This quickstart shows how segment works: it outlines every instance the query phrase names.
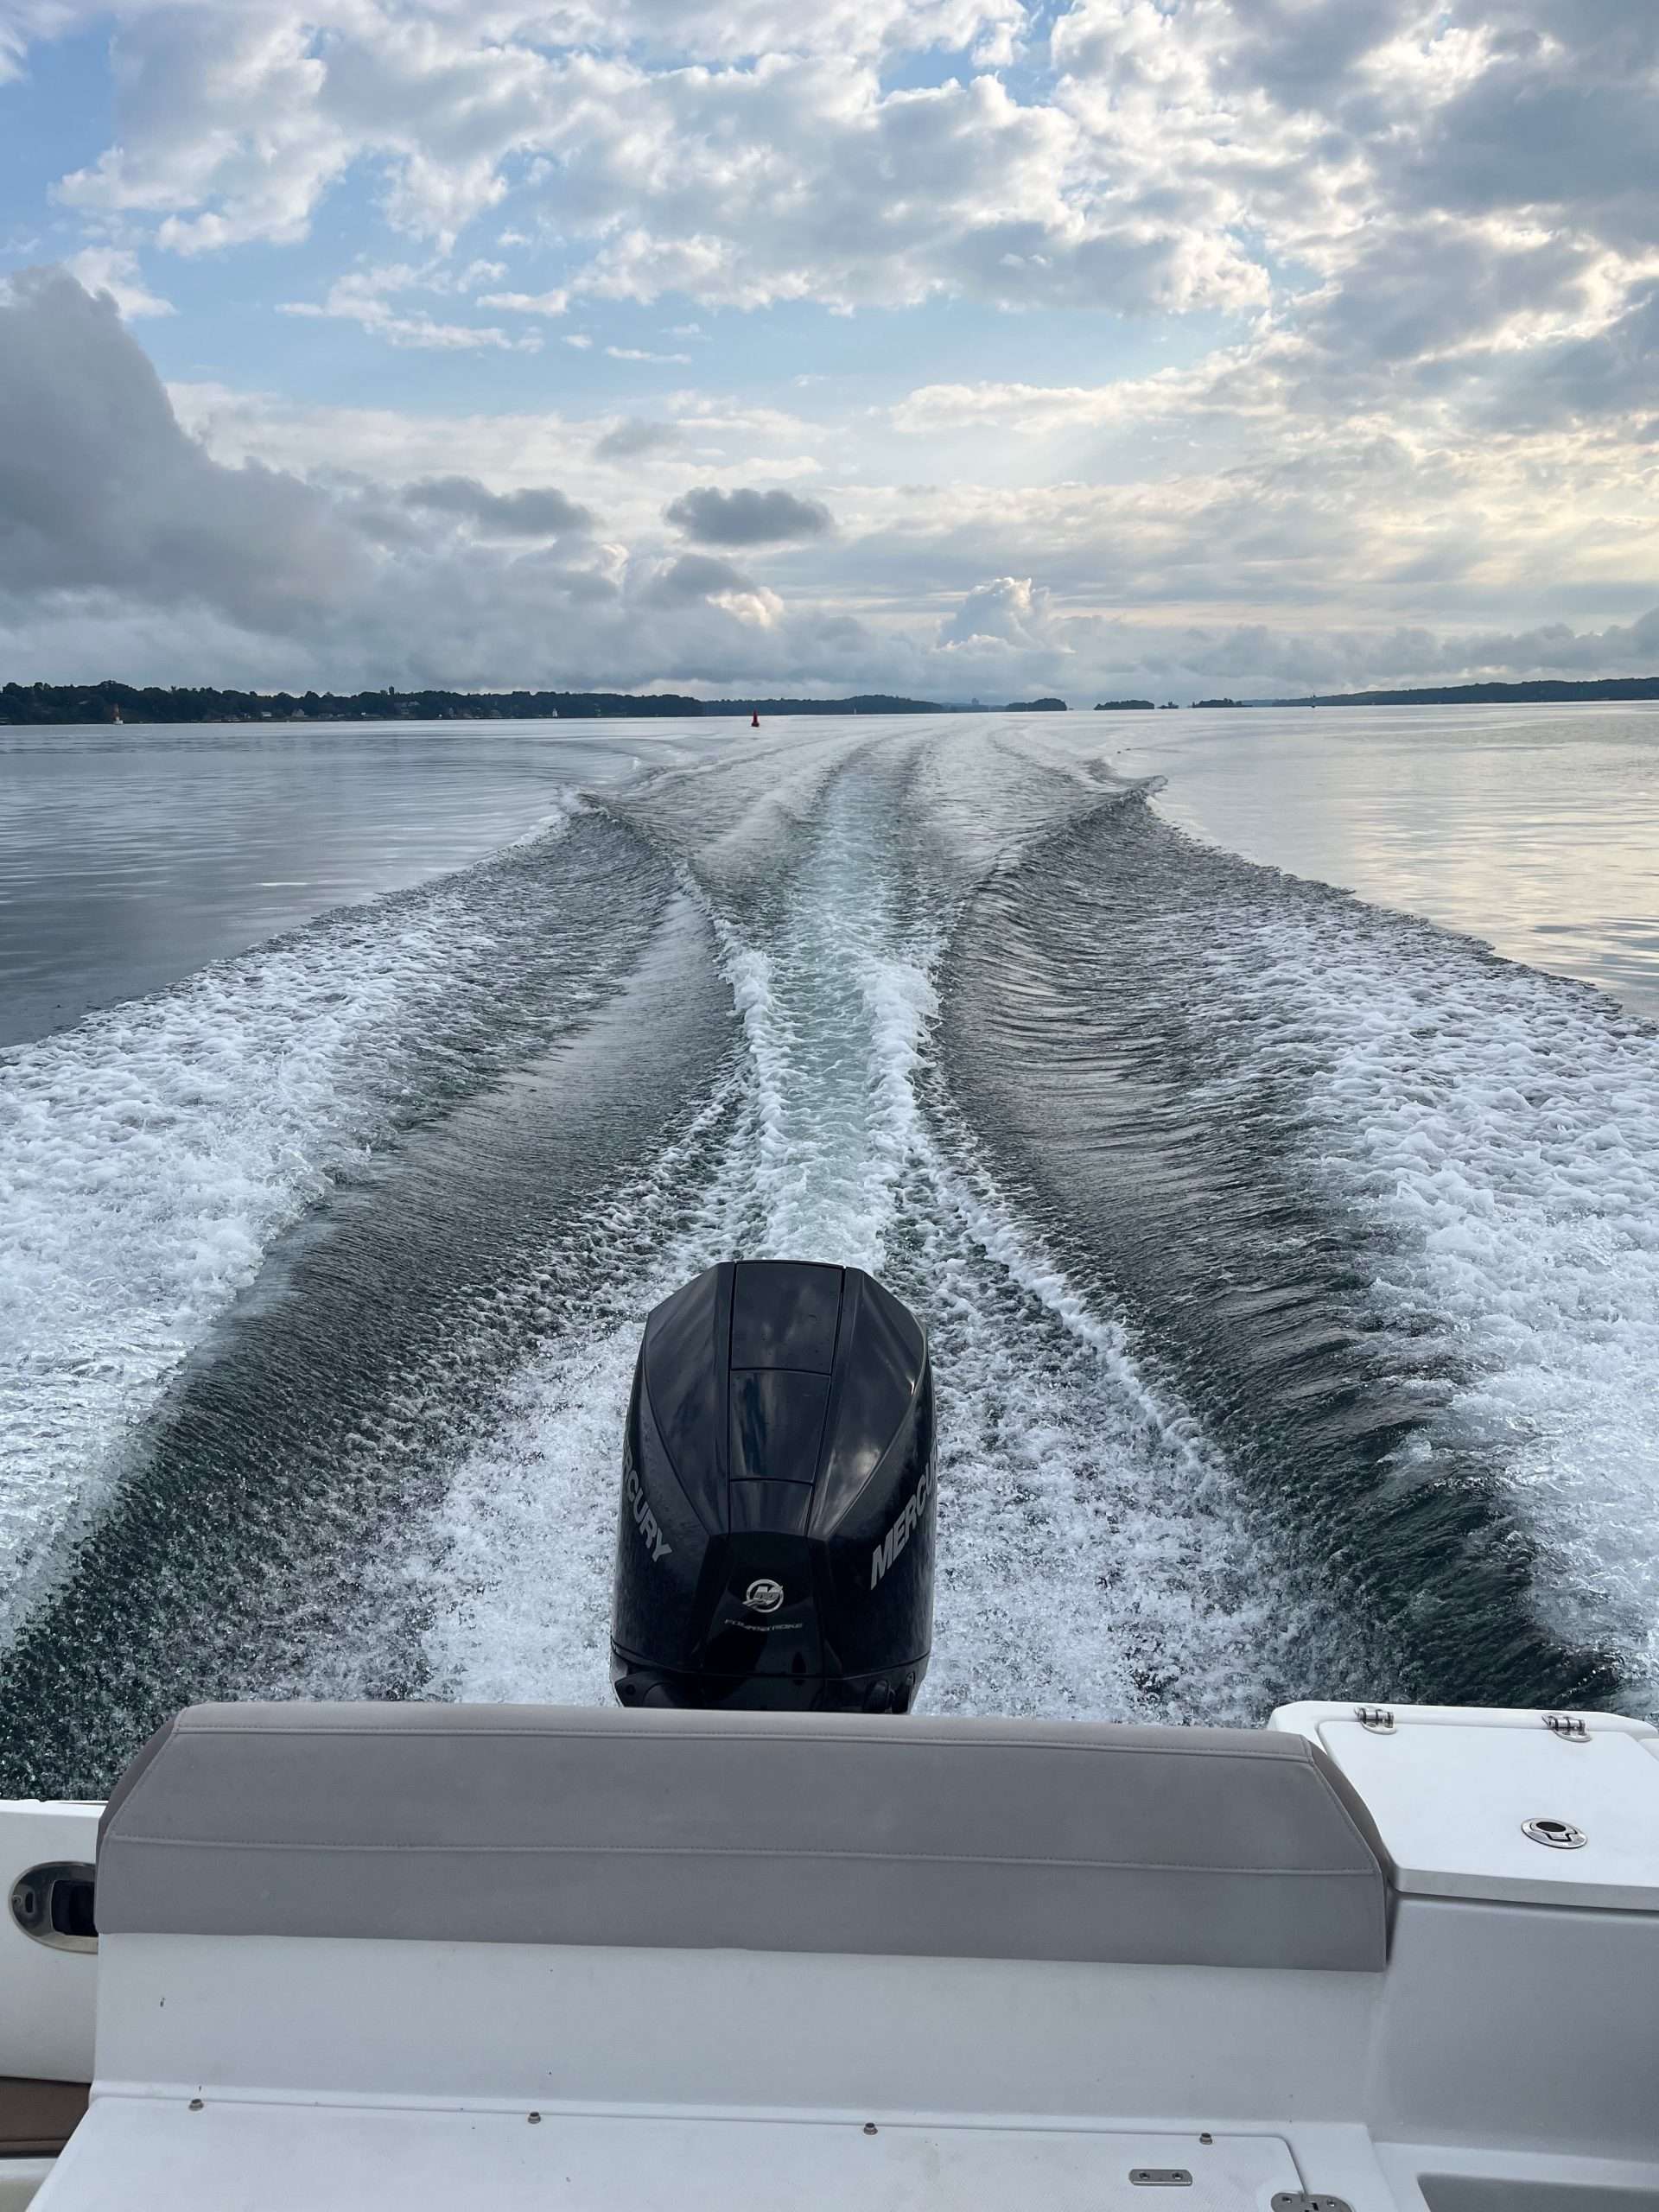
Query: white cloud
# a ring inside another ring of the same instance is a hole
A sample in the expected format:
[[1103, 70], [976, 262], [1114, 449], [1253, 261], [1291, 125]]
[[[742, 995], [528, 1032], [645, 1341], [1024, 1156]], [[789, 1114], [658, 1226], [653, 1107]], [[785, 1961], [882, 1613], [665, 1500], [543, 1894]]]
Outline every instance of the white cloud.
[[[1167, 474], [1157, 482], [842, 486], [836, 532], [797, 539], [789, 587], [716, 553], [674, 551], [659, 512], [671, 486], [702, 495], [692, 517], [751, 518], [743, 493], [769, 441], [784, 451], [810, 428], [772, 410], [732, 410], [687, 396], [671, 425], [538, 416], [410, 416], [390, 410], [308, 410], [208, 387], [181, 387], [181, 424], [113, 306], [50, 271], [15, 280], [0, 313], [0, 629], [61, 653], [141, 608], [153, 647], [215, 638], [213, 669], [260, 670], [263, 680], [498, 682], [534, 660], [573, 683], [669, 681], [897, 689], [932, 696], [1294, 690], [1470, 673], [1635, 671], [1656, 652], [1653, 621], [1497, 623], [1486, 610], [1536, 597], [1538, 577], [1567, 575], [1628, 606], [1633, 578], [1659, 575], [1652, 508], [1631, 493], [1616, 448], [1601, 452], [1580, 431], [1510, 442], [1504, 459], [1401, 445], [1363, 423], [1347, 433], [1305, 424], [1299, 444], [1267, 436], [1249, 466]], [[726, 488], [710, 483], [705, 453], [717, 441], [727, 454]]]
[[[1641, 162], [1659, 59], [1646, 0], [1074, 0], [1047, 19], [1012, 0], [841, 0], [806, 11], [772, 0], [588, 0], [466, 7], [449, 0], [269, 0], [233, 10], [198, 0], [25, 8], [24, 31], [113, 20], [119, 137], [96, 162], [62, 181], [71, 206], [152, 227], [160, 244], [188, 253], [304, 237], [327, 196], [354, 166], [371, 176], [390, 225], [444, 250], [484, 211], [512, 204], [498, 251], [543, 233], [571, 252], [571, 275], [552, 291], [501, 285], [491, 296], [518, 312], [557, 315], [573, 296], [650, 300], [674, 292], [732, 307], [808, 298], [842, 308], [962, 295], [1009, 306], [1098, 306], [1128, 311], [1260, 310], [1310, 270], [1355, 303], [1381, 278], [1401, 309], [1385, 332], [1407, 345], [1420, 324], [1455, 337], [1503, 302], [1617, 271], [1659, 244], [1659, 205]], [[893, 89], [881, 73], [895, 54], [932, 47], [957, 57], [941, 82]], [[1538, 250], [1493, 255], [1491, 224], [1516, 217], [1543, 225]], [[1429, 216], [1442, 224], [1435, 269], [1420, 269]], [[998, 69], [1017, 49], [1025, 53], [1018, 96]]]
[[431, 350], [486, 350], [536, 352], [542, 346], [539, 334], [532, 332], [513, 336], [496, 326], [481, 326], [437, 320], [423, 309], [398, 309], [391, 304], [392, 296], [431, 285], [430, 273], [404, 264], [354, 270], [334, 283], [323, 302], [281, 302], [278, 311], [289, 315], [346, 320], [397, 346]]
[[1053, 387], [1003, 381], [973, 384], [937, 385], [916, 388], [888, 411], [893, 427], [905, 434], [925, 437], [946, 431], [989, 425], [1025, 436], [1041, 435], [1054, 429], [1121, 420], [1126, 411], [1128, 386], [1118, 385]]
[[[591, 418], [301, 409], [205, 389], [178, 397], [222, 456], [264, 460], [321, 503], [303, 510], [353, 561], [423, 559], [453, 583], [467, 545], [499, 594], [476, 641], [512, 641], [528, 588], [524, 546], [505, 554], [471, 522], [400, 504], [396, 486], [464, 473], [493, 499], [556, 485], [615, 534], [603, 557], [540, 561], [540, 585], [603, 589], [637, 612], [656, 593], [642, 639], [709, 669], [734, 638], [758, 677], [760, 641], [849, 671], [858, 652], [877, 656], [859, 680], [1052, 689], [1065, 670], [1188, 667], [1211, 689], [1243, 686], [1205, 656], [1243, 655], [1265, 682], [1382, 678], [1415, 654], [1627, 649], [1622, 635], [1659, 591], [1659, 197], [1652, 192], [1649, 118], [1659, 91], [1659, 11], [1649, 0], [10, 0], [0, 73], [41, 39], [96, 24], [111, 29], [116, 126], [100, 157], [60, 184], [64, 212], [88, 226], [74, 265], [124, 311], [161, 313], [169, 288], [156, 255], [240, 255], [247, 272], [292, 265], [246, 250], [311, 238], [307, 283], [272, 303], [415, 352], [531, 355], [555, 334], [574, 351], [619, 364], [690, 365], [707, 309], [753, 310], [696, 346], [704, 388], [667, 396], [662, 424], [621, 419], [619, 392]], [[743, 587], [674, 597], [664, 511], [690, 493], [741, 493], [834, 471], [836, 530], [793, 542], [783, 601], [769, 560]], [[683, 353], [624, 343], [608, 303], [671, 297], [662, 330]], [[855, 316], [828, 361], [801, 354], [804, 309]], [[930, 318], [928, 302], [1009, 309], [979, 359], [983, 312]], [[265, 497], [258, 470], [226, 470], [217, 499]], [[1058, 311], [1097, 343], [1046, 353]], [[453, 652], [456, 632], [439, 609], [416, 651]], [[1151, 318], [1126, 376], [1121, 317]]]
[[1031, 579], [1003, 576], [966, 592], [939, 627], [938, 644], [950, 649], [1012, 646], [1022, 653], [1068, 652], [1049, 601], [1049, 594]]
[[[397, 9], [387, 0], [326, 0], [311, 14], [272, 0], [254, 11], [125, 4], [115, 12], [121, 137], [98, 162], [62, 181], [72, 207], [154, 224], [159, 243], [187, 253], [305, 237], [323, 200], [355, 163], [372, 166], [391, 226], [446, 248], [476, 215], [512, 198], [522, 214], [503, 238], [527, 235], [526, 218], [588, 245], [570, 291], [647, 301], [677, 289], [745, 306], [788, 297], [893, 304], [954, 291], [1005, 300], [1241, 304], [1264, 297], [1264, 279], [1234, 241], [1120, 181], [1090, 174], [1077, 124], [1058, 102], [1021, 104], [984, 63], [1010, 52], [1026, 15], [1019, 5], [871, 6], [860, 0], [809, 14], [780, 9], [645, 10], [635, 37], [623, 17], [493, 10], [477, 21], [443, 5]], [[879, 63], [893, 48], [943, 41], [962, 54], [961, 74], [931, 87], [883, 91]]]
[[[345, 172], [358, 149], [353, 132], [328, 111], [329, 68], [300, 11], [278, 6], [243, 9], [188, 6], [118, 10], [113, 56], [121, 137], [93, 165], [64, 178], [60, 194], [72, 208], [157, 219], [157, 242], [181, 253], [213, 251], [254, 238], [289, 244], [303, 236], [320, 198]], [[65, 27], [74, 14], [94, 21], [101, 10], [60, 10]]]
[[649, 454], [676, 450], [684, 441], [678, 424], [627, 416], [613, 423], [601, 434], [593, 448], [595, 456], [601, 460], [621, 463], [632, 462]]
[[[810, 297], [840, 308], [965, 295], [1011, 305], [1069, 304], [1173, 312], [1266, 306], [1288, 257], [1329, 281], [1357, 268], [1402, 283], [1431, 213], [1446, 223], [1440, 321], [1491, 312], [1491, 286], [1457, 283], [1458, 225], [1541, 214], [1561, 283], [1568, 263], [1634, 257], [1659, 244], [1659, 205], [1640, 160], [1659, 57], [1646, 0], [1077, 0], [1046, 19], [1013, 0], [842, 0], [807, 11], [772, 0], [587, 0], [467, 7], [446, 0], [268, 0], [233, 10], [198, 0], [113, 0], [105, 7], [36, 0], [11, 42], [99, 17], [115, 23], [118, 141], [60, 188], [71, 206], [154, 226], [158, 243], [183, 252], [302, 238], [348, 168], [366, 168], [393, 227], [445, 247], [481, 212], [512, 202], [500, 251], [544, 230], [575, 250], [569, 284], [550, 292], [502, 287], [517, 312], [560, 313], [567, 295], [651, 300], [672, 290], [734, 306]], [[886, 88], [881, 67], [898, 53], [935, 48], [956, 56], [951, 74], [925, 87]], [[1523, 291], [1546, 271], [1520, 254], [1507, 272]], [[997, 69], [1019, 49], [1027, 60], [1018, 98]]]
[[[761, 474], [773, 481], [814, 473], [817, 463], [798, 451], [813, 427], [779, 410], [720, 407], [695, 392], [677, 395], [665, 418], [620, 417], [609, 409], [593, 417], [572, 416], [553, 409], [461, 413], [381, 406], [317, 407], [213, 383], [182, 382], [168, 389], [181, 423], [219, 459], [238, 467], [247, 461], [330, 483], [401, 483], [455, 472], [474, 476], [499, 490], [529, 489], [556, 480], [585, 501], [615, 513], [619, 499], [629, 501], [630, 531], [648, 525], [661, 537], [660, 507], [670, 493], [717, 475], [740, 481]], [[631, 471], [621, 484], [594, 449], [618, 430], [628, 433], [613, 454], [654, 453], [651, 476]]]
[[643, 588], [642, 598], [647, 605], [672, 607], [708, 604], [720, 607], [748, 626], [765, 628], [775, 626], [783, 613], [783, 601], [723, 558], [698, 553], [680, 555], [655, 573]]
[[[499, 292], [480, 295], [477, 303], [482, 308], [550, 317], [563, 316], [568, 310], [569, 302], [568, 291], [555, 289], [537, 294], [518, 292]], [[566, 342], [581, 343], [578, 339], [569, 339]]]
[[129, 320], [174, 314], [173, 304], [151, 290], [144, 282], [136, 251], [107, 246], [90, 246], [68, 257], [64, 266], [92, 293], [109, 292], [124, 317]]

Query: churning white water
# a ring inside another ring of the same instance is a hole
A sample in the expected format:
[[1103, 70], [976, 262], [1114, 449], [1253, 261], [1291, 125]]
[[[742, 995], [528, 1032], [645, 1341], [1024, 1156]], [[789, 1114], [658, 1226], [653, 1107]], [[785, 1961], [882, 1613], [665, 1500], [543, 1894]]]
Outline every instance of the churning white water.
[[[428, 1637], [435, 1686], [454, 1697], [590, 1700], [606, 1695], [618, 1444], [644, 1311], [690, 1274], [725, 1255], [825, 1257], [877, 1272], [928, 1318], [939, 1379], [942, 1436], [939, 1630], [925, 1701], [952, 1710], [1224, 1719], [1257, 1710], [1300, 1625], [1260, 1526], [1198, 1427], [1139, 1373], [1115, 1320], [1093, 1310], [1016, 1222], [961, 1127], [930, 1086], [935, 975], [950, 919], [948, 884], [906, 885], [890, 783], [852, 762], [828, 786], [791, 855], [781, 896], [723, 911], [718, 890], [705, 890], [741, 1027], [717, 1152], [696, 1215], [653, 1271], [580, 1335], [546, 1350], [519, 1377], [502, 1427], [456, 1471], [425, 1554], [436, 1618]], [[685, 1172], [683, 1152], [658, 1163], [658, 1190]]]
[[[327, 1693], [592, 1700], [604, 1697], [620, 1434], [644, 1316], [691, 1273], [733, 1255], [820, 1258], [871, 1268], [928, 1323], [940, 1409], [938, 1622], [924, 1701], [938, 1709], [1237, 1721], [1310, 1690], [1654, 1702], [1659, 1592], [1659, 1039], [1597, 993], [1498, 961], [1468, 940], [1192, 842], [1170, 830], [1084, 718], [947, 717], [696, 730], [483, 864], [332, 916], [7, 1054], [0, 1088], [1, 1601], [13, 1780], [92, 1788], [160, 1709], [193, 1694]], [[56, 1765], [34, 1764], [28, 1715], [51, 1705]]]

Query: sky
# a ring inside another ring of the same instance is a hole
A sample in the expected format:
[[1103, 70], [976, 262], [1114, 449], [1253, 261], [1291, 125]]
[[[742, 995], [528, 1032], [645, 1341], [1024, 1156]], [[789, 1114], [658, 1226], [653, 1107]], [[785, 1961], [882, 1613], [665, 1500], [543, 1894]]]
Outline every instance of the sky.
[[0, 0], [0, 680], [798, 691], [891, 690], [931, 699], [1249, 696], [1470, 678], [1659, 673], [1659, 0]]

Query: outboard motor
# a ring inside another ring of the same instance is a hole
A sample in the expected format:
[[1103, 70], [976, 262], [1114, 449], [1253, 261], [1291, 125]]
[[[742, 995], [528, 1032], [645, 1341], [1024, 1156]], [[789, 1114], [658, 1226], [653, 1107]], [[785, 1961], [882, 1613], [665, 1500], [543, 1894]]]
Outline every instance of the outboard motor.
[[709, 1268], [652, 1311], [639, 1357], [626, 1427], [613, 1618], [613, 1682], [624, 1705], [904, 1713], [925, 1675], [931, 1647], [935, 1539], [934, 1424], [931, 1366], [924, 1330], [904, 1306], [860, 1269], [791, 1262], [738, 1262]]

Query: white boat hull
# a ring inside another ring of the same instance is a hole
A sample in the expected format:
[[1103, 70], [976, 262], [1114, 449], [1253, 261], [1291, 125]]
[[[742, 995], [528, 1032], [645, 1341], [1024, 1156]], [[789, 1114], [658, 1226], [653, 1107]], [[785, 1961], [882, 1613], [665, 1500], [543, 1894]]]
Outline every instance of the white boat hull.
[[[1230, 1833], [1225, 1794], [1205, 1834], [1191, 1828], [1212, 1770], [1173, 1768], [1186, 1741], [1226, 1779], [1227, 1748], [1209, 1732], [1042, 1732], [911, 1719], [866, 1735], [893, 1767], [856, 1871], [876, 1927], [896, 1885], [940, 1906], [912, 1948], [821, 1948], [819, 1849], [762, 1842], [756, 1823], [801, 1819], [801, 1808], [734, 1802], [751, 1750], [764, 1780], [864, 1745], [863, 1725], [719, 1726], [707, 1756], [738, 1758], [718, 1802], [667, 1806], [651, 1834], [594, 1854], [575, 1777], [612, 1773], [617, 1750], [696, 1736], [695, 1716], [530, 1716], [524, 1745], [557, 1736], [560, 1783], [535, 1844], [503, 1831], [500, 1865], [529, 1850], [575, 1918], [532, 1941], [422, 1934], [406, 1916], [483, 1865], [442, 1826], [477, 1810], [383, 1790], [372, 1843], [325, 1793], [283, 1840], [239, 1788], [214, 1809], [215, 1746], [179, 1739], [176, 1782], [159, 1761], [112, 1817], [111, 1926], [95, 1956], [58, 1953], [46, 1965], [9, 1929], [3, 2045], [14, 2070], [90, 2081], [91, 2107], [54, 2167], [0, 2160], [0, 2212], [39, 2186], [39, 2212], [436, 2210], [707, 2212], [760, 2199], [808, 2211], [1137, 2211], [1166, 2202], [1222, 2211], [1659, 2212], [1659, 1731], [1590, 1714], [1580, 1736], [1548, 1732], [1541, 1716], [1396, 1713], [1386, 1731], [1338, 1707], [1287, 1708], [1277, 1728], [1321, 1743], [1336, 1825], [1319, 1829], [1253, 1757], [1236, 1788], [1270, 1783]], [[990, 1886], [1033, 1944], [1046, 1941], [1035, 1899], [1075, 1898], [1074, 1955], [1016, 1956], [995, 1929], [952, 1921], [952, 1840], [902, 1797], [915, 1759], [961, 1745], [969, 1786], [954, 1840], [978, 1869], [1006, 1824], [1010, 1840]], [[1371, 1779], [1355, 1803], [1389, 1924], [1374, 1953], [1362, 1917], [1315, 1932], [1331, 1964], [1238, 1963], [1255, 1946], [1295, 1952], [1282, 1885], [1323, 1913], [1328, 1878], [1370, 1878], [1344, 1860], [1339, 1756]], [[307, 1928], [307, 1884], [333, 1866], [372, 1919], [385, 1883], [407, 1933], [263, 1932], [236, 1916]], [[1131, 1864], [1118, 1841], [1122, 1792], [1167, 1788], [1188, 1791], [1166, 1868]], [[696, 1858], [730, 1855], [761, 1903], [756, 1948], [701, 1940], [721, 1900]], [[0, 1842], [86, 1837], [97, 1808], [32, 1815], [0, 1810]], [[1580, 1850], [1511, 1849], [1522, 1803], [1587, 1832]], [[1031, 1852], [1051, 1823], [1042, 1803], [1007, 1810], [976, 1794], [1026, 1774], [1052, 1791], [1053, 1859]], [[1075, 1800], [1056, 1743], [1102, 1755], [1096, 1809]], [[684, 1915], [683, 1940], [628, 1942], [614, 1916], [633, 1885], [647, 1936]], [[762, 1872], [773, 1905], [799, 1880], [801, 1948], [765, 1916]], [[1147, 1873], [1193, 1878], [1168, 1911], [1160, 1890], [1124, 1891]], [[497, 1713], [483, 1757], [513, 1759], [511, 1717]], [[1211, 1949], [1231, 1961], [1114, 1955], [1136, 1948]], [[838, 1808], [828, 1794], [799, 1833], [830, 1836]], [[242, 1853], [246, 1877], [219, 1880], [217, 1855]], [[1151, 1899], [1142, 1917], [1112, 1918], [1124, 1893]], [[1223, 1882], [1248, 1861], [1245, 1913]], [[406, 1722], [396, 1761], [427, 1757]], [[363, 1852], [394, 1852], [365, 1885]]]

